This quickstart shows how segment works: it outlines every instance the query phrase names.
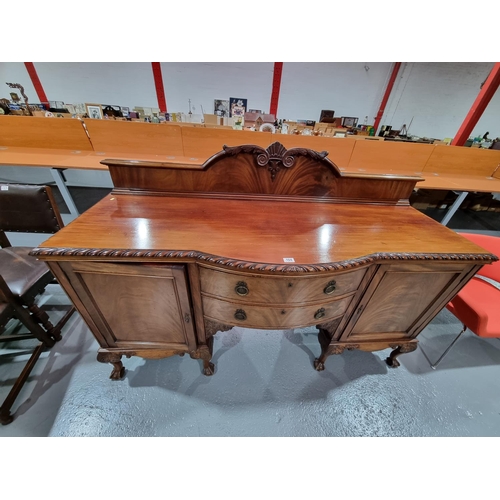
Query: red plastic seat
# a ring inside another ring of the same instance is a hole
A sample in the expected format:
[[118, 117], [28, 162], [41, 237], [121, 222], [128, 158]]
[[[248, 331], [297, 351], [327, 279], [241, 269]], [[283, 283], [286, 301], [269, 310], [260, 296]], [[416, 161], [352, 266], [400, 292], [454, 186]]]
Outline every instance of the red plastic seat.
[[[500, 338], [500, 289], [496, 286], [500, 287], [500, 260], [490, 265], [485, 265], [445, 307], [463, 323], [464, 328], [435, 363], [431, 362], [423, 350], [422, 351], [433, 369], [434, 369], [449, 351], [460, 337], [468, 328], [479, 337]], [[458, 233], [495, 255], [500, 256], [500, 237], [479, 234], [465, 233]], [[491, 280], [486, 282], [482, 277]]]
[[459, 293], [452, 301], [448, 303], [447, 308], [452, 313], [475, 334], [481, 337], [500, 337], [500, 291], [491, 284], [481, 280], [480, 278], [474, 277]]

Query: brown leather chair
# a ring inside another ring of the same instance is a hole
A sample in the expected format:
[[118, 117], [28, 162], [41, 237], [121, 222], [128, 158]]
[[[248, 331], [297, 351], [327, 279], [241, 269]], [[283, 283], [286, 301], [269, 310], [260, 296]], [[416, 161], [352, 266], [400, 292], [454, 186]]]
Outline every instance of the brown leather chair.
[[[29, 255], [32, 247], [13, 247], [4, 232], [47, 233], [55, 233], [64, 226], [50, 187], [15, 184], [0, 184], [0, 270], [0, 342], [9, 342], [37, 338], [40, 342], [0, 408], [0, 423], [5, 425], [13, 420], [10, 410], [36, 362], [44, 350], [53, 346], [55, 342], [61, 339], [61, 330], [75, 310], [73, 306], [54, 327], [47, 313], [36, 304], [37, 298], [50, 283], [54, 283], [55, 279], [46, 264]], [[22, 333], [5, 334], [5, 327], [12, 318], [18, 319], [30, 332]]]

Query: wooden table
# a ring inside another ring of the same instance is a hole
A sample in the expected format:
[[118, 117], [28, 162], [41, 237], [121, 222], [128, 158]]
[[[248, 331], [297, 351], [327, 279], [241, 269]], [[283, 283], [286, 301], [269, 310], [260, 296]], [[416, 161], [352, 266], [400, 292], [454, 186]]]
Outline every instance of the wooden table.
[[314, 366], [321, 371], [329, 354], [340, 354], [345, 349], [376, 350], [392, 348], [387, 364], [398, 367], [398, 355], [416, 349], [418, 334], [482, 266], [498, 258], [410, 207], [407, 199], [419, 179], [415, 177], [342, 174], [323, 154], [300, 148], [287, 150], [277, 142], [266, 149], [256, 146], [226, 148], [199, 168], [176, 168], [156, 162], [137, 163], [116, 159], [103, 161], [109, 168], [115, 187], [113, 192], [31, 253], [47, 263], [100, 343], [98, 361], [113, 363], [112, 379], [123, 377], [122, 355], [155, 358], [188, 354], [195, 359], [202, 359], [206, 376], [212, 374], [213, 335], [236, 326], [264, 329], [284, 329], [318, 325], [321, 353]]

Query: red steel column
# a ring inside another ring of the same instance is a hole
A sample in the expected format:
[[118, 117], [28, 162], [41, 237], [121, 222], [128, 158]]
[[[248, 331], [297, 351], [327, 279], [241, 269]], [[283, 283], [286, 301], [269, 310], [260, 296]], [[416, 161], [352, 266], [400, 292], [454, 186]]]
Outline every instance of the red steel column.
[[33, 85], [38, 96], [40, 103], [48, 105], [48, 100], [35, 68], [33, 62], [24, 62], [25, 66], [31, 79]]
[[382, 118], [389, 98], [396, 79], [398, 73], [402, 62], [395, 62], [391, 75], [378, 112], [375, 121], [374, 125], [375, 133], [376, 134]]
[[283, 65], [283, 62], [274, 62], [274, 71], [272, 89], [270, 105], [270, 110], [269, 112], [277, 117], [277, 114], [279, 98]]
[[152, 67], [154, 79], [158, 102], [159, 108], [161, 112], [167, 112], [167, 107], [165, 94], [162, 76], [161, 65], [159, 62], [151, 62]]
[[464, 121], [460, 127], [451, 144], [457, 146], [463, 146], [469, 137], [471, 133], [496, 91], [500, 83], [500, 63], [496, 62], [494, 66], [482, 87], [478, 95], [468, 113]]

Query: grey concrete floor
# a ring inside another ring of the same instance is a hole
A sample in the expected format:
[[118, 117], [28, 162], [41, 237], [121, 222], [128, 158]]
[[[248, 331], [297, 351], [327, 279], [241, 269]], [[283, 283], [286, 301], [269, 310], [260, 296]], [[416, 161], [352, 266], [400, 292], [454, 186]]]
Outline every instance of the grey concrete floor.
[[[10, 425], [0, 427], [0, 436], [359, 436], [500, 436], [500, 341], [480, 339], [469, 331], [462, 337], [435, 371], [430, 368], [420, 349], [400, 357], [401, 368], [391, 369], [383, 362], [391, 350], [369, 353], [354, 351], [328, 358], [324, 373], [313, 370], [313, 359], [321, 353], [315, 327], [275, 332], [237, 328], [215, 335], [214, 348], [215, 376], [205, 377], [201, 372], [201, 362], [185, 356], [159, 360], [123, 359], [127, 370], [124, 381], [110, 381], [111, 366], [96, 362], [97, 343], [77, 312], [64, 327], [62, 340], [42, 355], [13, 408], [15, 419]], [[461, 329], [461, 323], [444, 309], [418, 337], [431, 359], [436, 359]], [[0, 345], [0, 399], [4, 399], [29, 356], [23, 346], [18, 356], [15, 344]], [[44, 305], [55, 318], [70, 301], [57, 285], [50, 285], [43, 299]], [[14, 245], [35, 246], [47, 238], [43, 235], [8, 234]], [[468, 230], [498, 235], [500, 233], [474, 228]], [[69, 223], [73, 217], [63, 213], [64, 223]]]
[[[62, 340], [42, 355], [13, 408], [14, 423], [0, 427], [0, 436], [500, 436], [500, 341], [481, 339], [469, 332], [460, 340], [435, 371], [430, 368], [420, 349], [400, 357], [401, 368], [391, 369], [383, 362], [390, 350], [371, 353], [353, 351], [328, 358], [324, 373], [313, 370], [313, 361], [320, 351], [315, 327], [275, 332], [237, 328], [216, 335], [214, 345], [215, 376], [206, 378], [201, 372], [201, 362], [185, 356], [159, 360], [123, 359], [127, 372], [123, 381], [110, 381], [111, 366], [96, 362], [97, 343], [79, 315], [75, 314], [64, 328]], [[430, 357], [436, 359], [462, 327], [454, 316], [444, 309], [419, 337]], [[5, 397], [27, 358], [27, 354], [15, 355], [15, 344], [0, 350], [0, 399]], [[69, 301], [58, 285], [50, 285], [43, 298], [44, 306], [54, 318]], [[14, 244], [38, 244], [44, 236], [16, 235]]]

